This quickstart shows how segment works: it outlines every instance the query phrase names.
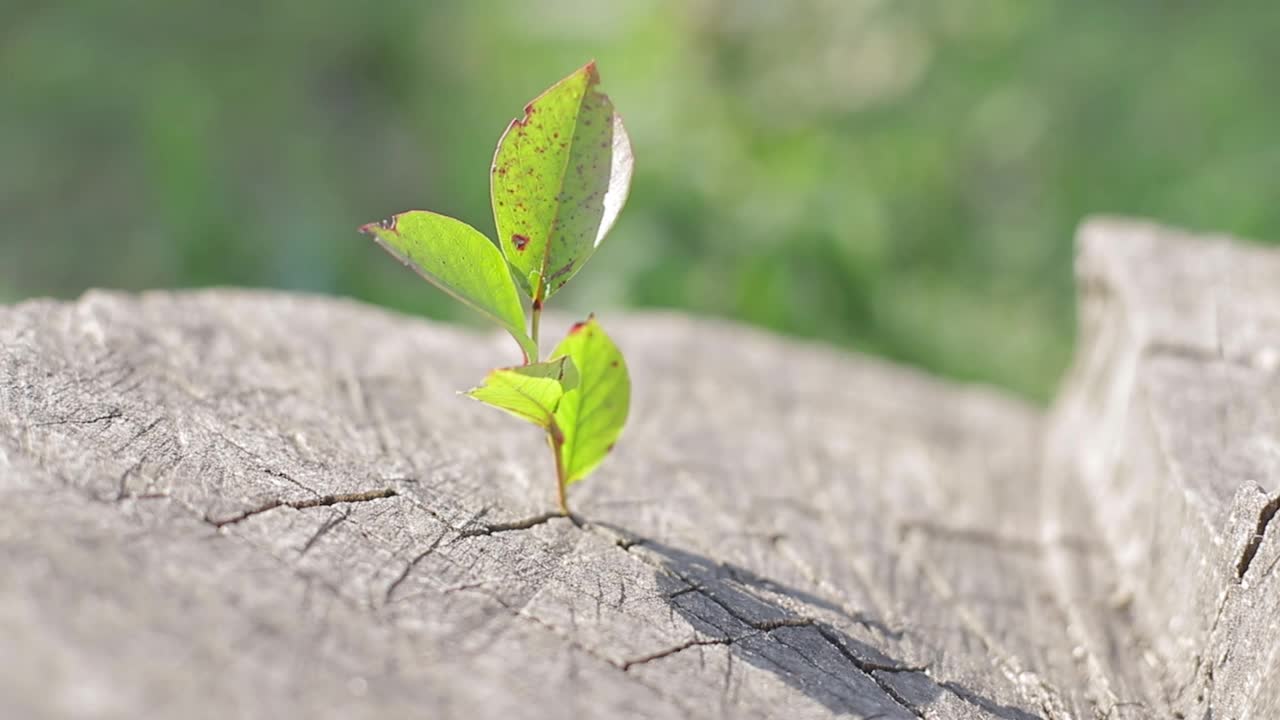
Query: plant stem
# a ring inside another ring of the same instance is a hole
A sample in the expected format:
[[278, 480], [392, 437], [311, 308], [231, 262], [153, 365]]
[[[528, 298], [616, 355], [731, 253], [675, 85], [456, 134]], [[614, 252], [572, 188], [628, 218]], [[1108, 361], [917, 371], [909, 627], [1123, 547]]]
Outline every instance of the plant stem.
[[539, 347], [539, 333], [540, 321], [542, 310], [542, 302], [535, 297], [532, 304], [531, 318], [531, 338], [536, 351], [536, 357], [532, 358], [530, 362], [539, 362], [541, 353]]
[[554, 456], [557, 478], [557, 499], [560, 510], [567, 517], [571, 517], [571, 512], [567, 503], [567, 485], [562, 455], [564, 439], [563, 433], [553, 419], [548, 429], [548, 439]]

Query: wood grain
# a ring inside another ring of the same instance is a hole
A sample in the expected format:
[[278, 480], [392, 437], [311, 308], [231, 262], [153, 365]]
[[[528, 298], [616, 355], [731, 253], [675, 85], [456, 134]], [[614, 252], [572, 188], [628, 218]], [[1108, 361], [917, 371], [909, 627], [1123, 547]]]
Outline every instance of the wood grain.
[[576, 518], [554, 515], [553, 471], [538, 432], [457, 394], [493, 366], [518, 360], [509, 339], [442, 326], [341, 300], [234, 290], [129, 295], [94, 291], [75, 302], [32, 301], [0, 311], [0, 717], [254, 717], [1127, 718], [1274, 717], [1280, 708], [1275, 447], [1280, 260], [1273, 253], [1124, 221], [1094, 221], [1081, 232], [1082, 344], [1077, 365], [1049, 415], [994, 391], [942, 382], [908, 369], [715, 321], [662, 313], [602, 317], [633, 369], [633, 416], [623, 443], [593, 478], [571, 488]]

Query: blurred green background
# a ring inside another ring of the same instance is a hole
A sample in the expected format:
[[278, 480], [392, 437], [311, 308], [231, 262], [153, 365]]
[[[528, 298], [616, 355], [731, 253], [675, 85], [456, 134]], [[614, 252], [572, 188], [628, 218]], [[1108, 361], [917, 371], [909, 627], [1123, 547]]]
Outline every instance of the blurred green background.
[[495, 143], [509, 120], [540, 90], [593, 57], [634, 138], [638, 168], [628, 209], [592, 263], [557, 299], [560, 310], [673, 307], [730, 318], [888, 356], [960, 379], [993, 382], [1033, 398], [1047, 398], [1069, 358], [1073, 338], [1072, 233], [1082, 216], [1102, 212], [1144, 215], [1193, 228], [1279, 240], [1280, 3], [813, 0], [702, 0], [403, 2], [129, 0], [57, 3], [9, 0], [0, 13], [0, 302], [40, 295], [73, 296], [89, 287], [262, 286], [341, 294], [442, 318], [476, 321], [355, 233], [355, 226], [412, 207], [456, 215], [491, 234], [487, 173]]

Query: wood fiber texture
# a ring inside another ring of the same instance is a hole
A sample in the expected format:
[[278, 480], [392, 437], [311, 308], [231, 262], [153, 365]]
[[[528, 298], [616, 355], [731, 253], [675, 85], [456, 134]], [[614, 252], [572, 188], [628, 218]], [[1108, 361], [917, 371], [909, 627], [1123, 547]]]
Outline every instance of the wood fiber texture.
[[627, 356], [634, 382], [632, 421], [616, 451], [592, 478], [570, 489], [577, 518], [554, 516], [553, 468], [538, 431], [459, 395], [495, 366], [519, 360], [508, 338], [451, 328], [340, 300], [232, 290], [131, 295], [93, 291], [73, 303], [32, 301], [0, 311], [0, 717], [671, 718], [1268, 718], [1280, 716], [1280, 563], [1274, 372], [1280, 361], [1280, 255], [1131, 222], [1093, 221], [1081, 232], [1082, 347], [1062, 396], [1048, 415], [992, 390], [959, 386], [885, 363], [732, 325], [665, 313], [601, 318]]

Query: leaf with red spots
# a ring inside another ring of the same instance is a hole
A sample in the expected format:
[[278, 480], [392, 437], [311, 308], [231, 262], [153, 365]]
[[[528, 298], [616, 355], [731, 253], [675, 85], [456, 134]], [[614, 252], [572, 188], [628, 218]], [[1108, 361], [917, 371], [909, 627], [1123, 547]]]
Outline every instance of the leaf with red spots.
[[525, 332], [525, 316], [510, 271], [500, 252], [489, 239], [472, 227], [454, 218], [425, 211], [409, 211], [383, 221], [362, 226], [359, 231], [371, 235], [387, 251], [426, 279], [457, 299], [486, 315], [508, 331], [520, 346], [526, 360], [537, 359], [537, 347]]
[[493, 370], [486, 377], [483, 385], [466, 392], [468, 396], [545, 428], [550, 426], [553, 415], [567, 390], [577, 387], [579, 379], [574, 363], [568, 356], [551, 361]]
[[606, 457], [623, 429], [629, 412], [630, 382], [625, 362], [619, 350], [593, 317], [575, 327], [553, 352], [552, 358], [568, 357], [572, 359], [578, 374], [577, 386], [566, 391], [554, 413], [556, 423], [563, 435], [561, 458], [566, 484], [585, 478]]
[[633, 162], [630, 140], [609, 98], [597, 89], [600, 79], [593, 62], [556, 84], [526, 106], [524, 116], [512, 122], [498, 143], [491, 174], [491, 196], [499, 238], [496, 246], [475, 229], [455, 219], [425, 211], [412, 211], [360, 227], [396, 258], [451, 295], [499, 323], [516, 339], [526, 359], [523, 366], [496, 369], [466, 395], [544, 428], [556, 461], [559, 508], [567, 515], [566, 487], [590, 474], [612, 450], [629, 414], [630, 380], [623, 356], [593, 317], [574, 325], [547, 362], [539, 362], [537, 342], [525, 332], [525, 317], [518, 293], [521, 289], [532, 298], [531, 331], [536, 338], [544, 302], [578, 272], [611, 229], [629, 193]]
[[611, 229], [628, 195], [634, 161], [629, 137], [610, 99], [596, 88], [601, 80], [593, 62], [564, 78], [526, 106], [524, 116], [513, 121], [499, 142], [491, 173], [491, 193], [500, 246], [521, 288], [532, 298], [545, 301], [577, 273]]

